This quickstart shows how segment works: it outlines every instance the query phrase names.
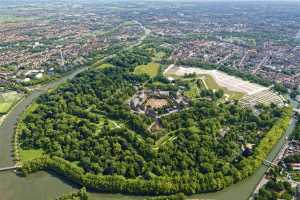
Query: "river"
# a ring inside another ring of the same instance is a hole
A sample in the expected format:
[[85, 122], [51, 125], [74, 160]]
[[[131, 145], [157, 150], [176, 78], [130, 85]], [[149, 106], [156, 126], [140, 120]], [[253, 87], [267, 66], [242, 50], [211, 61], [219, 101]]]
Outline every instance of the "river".
[[[16, 176], [14, 172], [0, 172], [0, 200], [41, 200], [52, 199], [63, 194], [76, 190], [76, 186], [62, 178], [55, 176], [57, 175], [44, 172], [40, 172], [32, 174], [25, 178]], [[43, 87], [42, 90], [35, 90], [16, 105], [7, 116], [0, 128], [0, 167], [13, 166], [12, 147], [12, 138], [14, 133], [14, 129], [19, 116], [33, 100], [46, 91], [57, 86], [67, 80], [72, 78], [77, 74], [87, 69], [88, 68], [82, 68], [76, 70], [63, 78], [50, 83]], [[219, 192], [191, 196], [192, 199], [206, 199], [229, 200], [244, 200], [248, 199], [257, 184], [268, 168], [262, 165], [252, 176]], [[145, 199], [141, 196], [132, 196], [117, 194], [90, 193], [90, 195], [92, 200], [100, 199], [103, 200], [138, 200]], [[268, 160], [273, 160], [278, 152], [279, 152], [284, 142], [284, 136], [281, 139], [268, 156]], [[292, 120], [291, 124], [286, 132], [285, 136], [290, 135], [295, 125], [295, 120]]]

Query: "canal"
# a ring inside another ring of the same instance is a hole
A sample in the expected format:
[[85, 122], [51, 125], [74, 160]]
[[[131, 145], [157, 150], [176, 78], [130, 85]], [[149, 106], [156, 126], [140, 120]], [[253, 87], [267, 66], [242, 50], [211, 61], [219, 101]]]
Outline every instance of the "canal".
[[[56, 197], [69, 192], [74, 191], [78, 188], [71, 183], [53, 174], [45, 172], [40, 172], [32, 174], [25, 178], [16, 176], [13, 172], [2, 172], [0, 175], [0, 200], [21, 200], [28, 199], [32, 200], [53, 199]], [[12, 147], [12, 138], [14, 133], [14, 129], [19, 116], [32, 102], [35, 99], [40, 95], [48, 90], [57, 86], [67, 80], [72, 78], [79, 73], [87, 69], [88, 68], [82, 68], [76, 70], [68, 75], [43, 87], [42, 90], [36, 90], [34, 91], [24, 99], [17, 104], [7, 116], [0, 128], [0, 167], [13, 166]], [[213, 193], [197, 195], [193, 195], [191, 199], [206, 199], [229, 200], [247, 200], [257, 184], [268, 168], [262, 165], [252, 176], [244, 180], [221, 191]], [[91, 193], [91, 199], [96, 200], [96, 199], [107, 200], [140, 200], [145, 198], [138, 196], [131, 196], [115, 194]], [[279, 152], [284, 142], [284, 138], [290, 135], [295, 125], [295, 120], [293, 120], [285, 134], [274, 148], [268, 157], [268, 160], [273, 160], [278, 152]]]

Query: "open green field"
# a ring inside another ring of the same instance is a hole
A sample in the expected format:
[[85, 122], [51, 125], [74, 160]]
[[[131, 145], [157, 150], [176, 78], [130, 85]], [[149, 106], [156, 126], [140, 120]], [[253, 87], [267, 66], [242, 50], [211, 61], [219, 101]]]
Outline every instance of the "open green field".
[[108, 63], [103, 63], [105, 64], [101, 64], [99, 67], [100, 69], [104, 69], [112, 67], [115, 67], [113, 65]]
[[17, 94], [19, 93], [12, 91], [14, 92], [8, 92], [0, 94], [0, 113], [5, 114], [3, 113], [7, 113], [12, 107], [12, 106], [16, 104], [18, 100], [20, 100], [22, 96], [21, 94]]
[[33, 160], [33, 159], [41, 157], [43, 154], [43, 150], [39, 149], [38, 149], [22, 150], [21, 148], [20, 155], [21, 159], [23, 162], [26, 161]]
[[146, 74], [150, 76], [150, 77], [154, 77], [158, 75], [160, 69], [160, 65], [157, 63], [150, 63], [146, 65], [140, 65], [135, 68], [134, 73], [137, 74]]

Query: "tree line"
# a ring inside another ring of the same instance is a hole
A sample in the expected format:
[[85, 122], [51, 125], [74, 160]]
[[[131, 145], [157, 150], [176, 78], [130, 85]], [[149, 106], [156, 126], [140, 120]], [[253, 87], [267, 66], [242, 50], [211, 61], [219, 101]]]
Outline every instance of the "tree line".
[[67, 194], [62, 195], [62, 196], [55, 199], [56, 200], [88, 200], [89, 198], [85, 187], [82, 188], [78, 191], [73, 193]]

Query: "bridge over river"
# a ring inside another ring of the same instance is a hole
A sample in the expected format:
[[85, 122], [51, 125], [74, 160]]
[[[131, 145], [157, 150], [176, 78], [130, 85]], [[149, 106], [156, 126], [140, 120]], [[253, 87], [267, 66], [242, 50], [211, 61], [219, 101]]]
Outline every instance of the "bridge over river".
[[5, 167], [0, 168], [0, 172], [9, 171], [18, 169], [22, 167], [21, 165], [13, 165], [15, 166]]

